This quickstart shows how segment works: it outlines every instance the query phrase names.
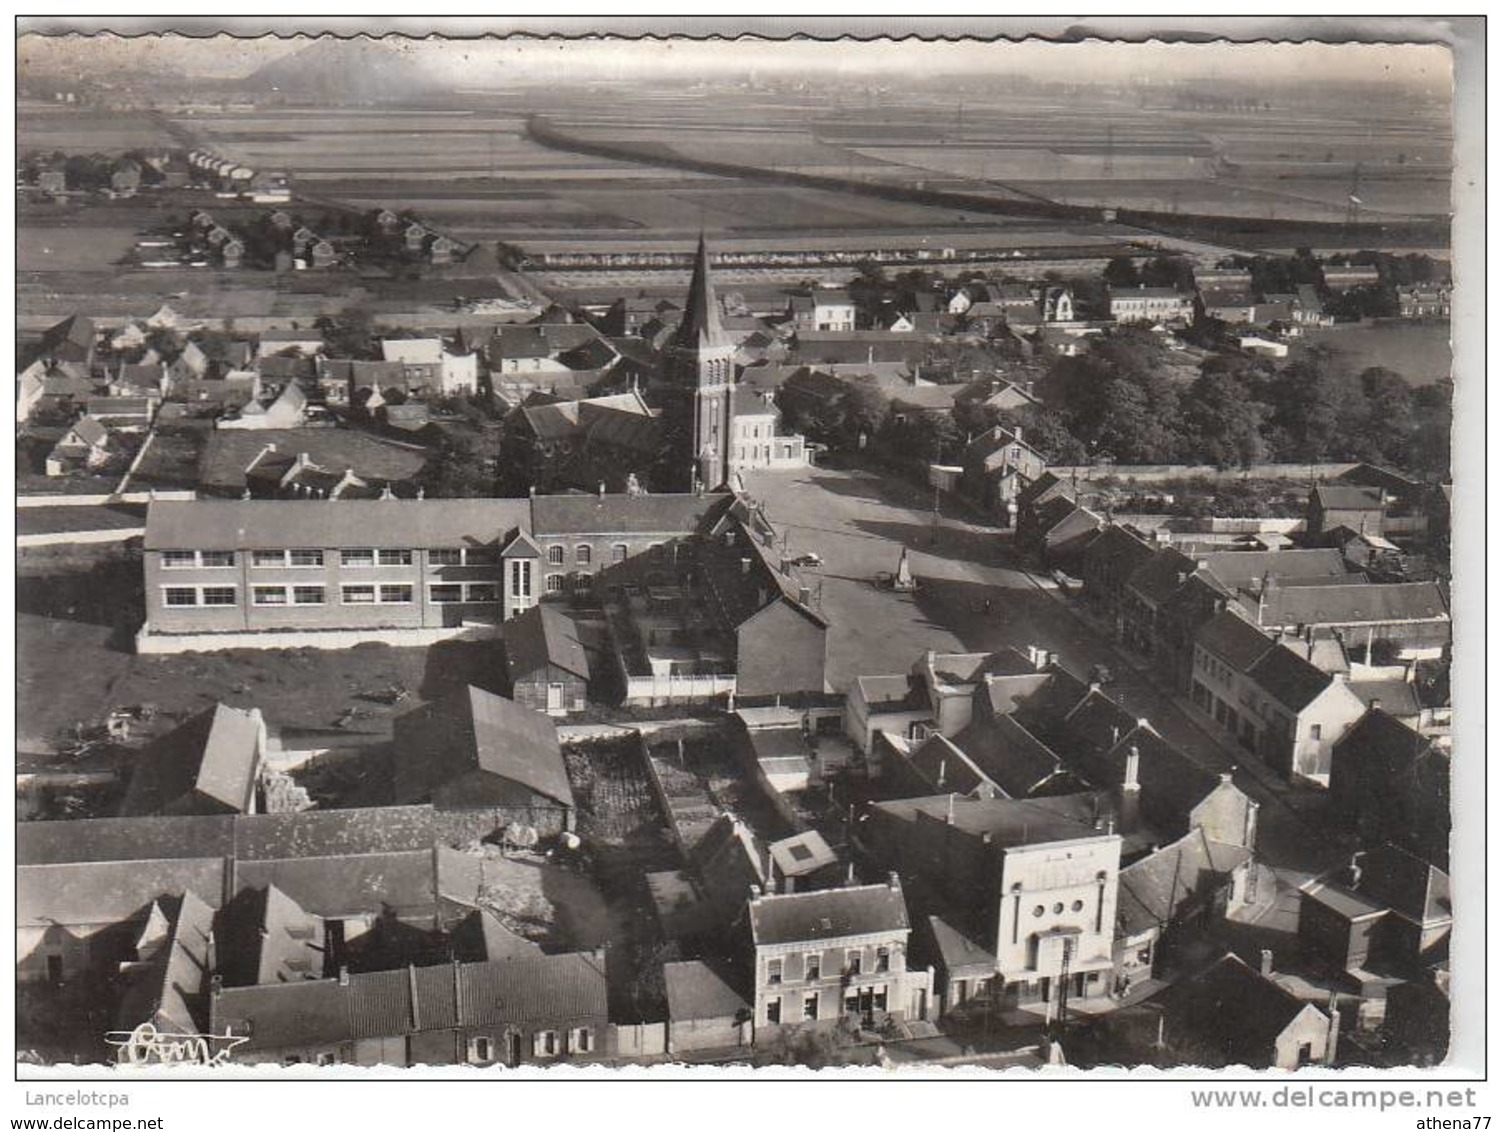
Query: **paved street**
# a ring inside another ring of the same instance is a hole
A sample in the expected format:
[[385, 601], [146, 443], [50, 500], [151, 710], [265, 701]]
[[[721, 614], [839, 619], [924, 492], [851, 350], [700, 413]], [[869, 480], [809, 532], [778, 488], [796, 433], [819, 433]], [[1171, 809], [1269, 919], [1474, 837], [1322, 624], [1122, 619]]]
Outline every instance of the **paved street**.
[[[1261, 803], [1259, 852], [1289, 884], [1343, 860], [1343, 850], [1322, 834], [1319, 816], [1323, 801], [1313, 792], [1294, 790], [1199, 726], [1180, 702], [1133, 665], [1141, 664], [1089, 625], [1051, 585], [1023, 568], [1011, 550], [1010, 535], [979, 523], [947, 502], [935, 527], [932, 493], [895, 478], [861, 470], [820, 467], [797, 472], [758, 472], [745, 477], [749, 492], [764, 503], [773, 524], [786, 533], [789, 552], [815, 551], [824, 559], [823, 569], [802, 571], [802, 581], [817, 595], [822, 611], [830, 618], [829, 675], [834, 688], [843, 691], [856, 675], [906, 671], [924, 649], [985, 651], [1033, 644], [1056, 652], [1063, 666], [1082, 677], [1096, 664], [1108, 665], [1117, 678], [1107, 692], [1210, 770], [1236, 770], [1236, 783]], [[892, 593], [872, 584], [877, 571], [894, 571], [903, 546], [920, 585], [916, 595]]]

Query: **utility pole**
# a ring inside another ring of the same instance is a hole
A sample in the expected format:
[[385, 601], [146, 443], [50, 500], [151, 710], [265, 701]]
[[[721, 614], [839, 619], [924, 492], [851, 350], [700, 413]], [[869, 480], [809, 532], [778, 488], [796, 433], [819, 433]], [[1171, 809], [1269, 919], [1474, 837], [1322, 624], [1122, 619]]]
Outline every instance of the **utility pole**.
[[1361, 162], [1356, 162], [1353, 168], [1345, 218], [1346, 225], [1352, 226], [1358, 223], [1360, 211], [1363, 203], [1359, 195], [1361, 188]]

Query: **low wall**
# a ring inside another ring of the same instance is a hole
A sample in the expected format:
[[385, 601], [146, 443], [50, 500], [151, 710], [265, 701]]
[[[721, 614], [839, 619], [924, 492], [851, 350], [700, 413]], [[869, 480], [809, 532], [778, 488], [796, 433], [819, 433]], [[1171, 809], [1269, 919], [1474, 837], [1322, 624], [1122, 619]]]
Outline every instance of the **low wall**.
[[667, 1051], [667, 1024], [660, 1023], [610, 1024], [608, 1028], [606, 1053], [624, 1058], [663, 1056]]
[[128, 541], [133, 538], [144, 538], [145, 526], [86, 531], [71, 531], [16, 535], [16, 547], [23, 548], [79, 544], [93, 544]]
[[75, 506], [102, 506], [121, 503], [148, 504], [153, 501], [192, 501], [198, 498], [197, 493], [191, 490], [147, 490], [121, 493], [100, 494], [50, 495], [18, 495], [14, 502], [17, 508]]
[[659, 706], [671, 703], [694, 702], [705, 702], [735, 694], [736, 680], [735, 675], [656, 676], [627, 675], [625, 703], [634, 706]]
[[307, 648], [323, 650], [341, 650], [367, 643], [380, 643], [398, 647], [425, 647], [446, 641], [495, 639], [500, 636], [500, 625], [372, 630], [266, 630], [238, 632], [179, 634], [153, 632], [146, 626], [136, 636], [136, 652], [141, 655], [168, 655], [187, 652], [212, 652], [236, 649], [264, 649]]
[[1302, 481], [1335, 479], [1360, 466], [1355, 463], [1277, 463], [1253, 465], [1249, 468], [1219, 468], [1213, 465], [1108, 465], [1050, 466], [1047, 470], [1059, 479], [1068, 482], [1076, 477], [1083, 482], [1114, 478], [1121, 481], [1150, 482], [1195, 477], [1221, 481], [1233, 481], [1247, 479], [1285, 479]]

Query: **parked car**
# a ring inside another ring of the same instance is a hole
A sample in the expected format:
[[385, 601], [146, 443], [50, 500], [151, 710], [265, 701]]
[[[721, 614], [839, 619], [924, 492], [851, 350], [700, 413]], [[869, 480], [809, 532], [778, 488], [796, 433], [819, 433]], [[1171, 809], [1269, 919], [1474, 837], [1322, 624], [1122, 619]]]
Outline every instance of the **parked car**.
[[817, 553], [811, 552], [804, 552], [790, 559], [791, 564], [798, 567], [815, 568], [820, 568], [823, 564], [822, 558]]

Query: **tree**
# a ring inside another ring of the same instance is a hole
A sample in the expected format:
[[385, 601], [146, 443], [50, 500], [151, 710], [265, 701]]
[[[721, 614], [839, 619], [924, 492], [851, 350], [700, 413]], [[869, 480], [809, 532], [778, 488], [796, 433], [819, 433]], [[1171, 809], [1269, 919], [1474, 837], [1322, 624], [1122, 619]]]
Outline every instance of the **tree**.
[[336, 316], [322, 316], [314, 323], [323, 336], [328, 357], [367, 359], [375, 356], [373, 312], [365, 303], [356, 303], [346, 307]]
[[1249, 467], [1263, 459], [1266, 448], [1261, 429], [1270, 412], [1267, 406], [1253, 398], [1247, 385], [1232, 374], [1206, 372], [1196, 379], [1183, 400], [1181, 445], [1184, 459], [1190, 463], [1209, 462], [1221, 468], [1234, 466]]
[[887, 418], [890, 404], [888, 399], [874, 379], [862, 377], [851, 382], [846, 390], [836, 399], [835, 408], [838, 415], [838, 430], [848, 445], [853, 447], [859, 444], [859, 436], [873, 438]]
[[1141, 280], [1134, 262], [1130, 256], [1121, 255], [1110, 258], [1102, 273], [1105, 283], [1114, 288], [1136, 287]]

